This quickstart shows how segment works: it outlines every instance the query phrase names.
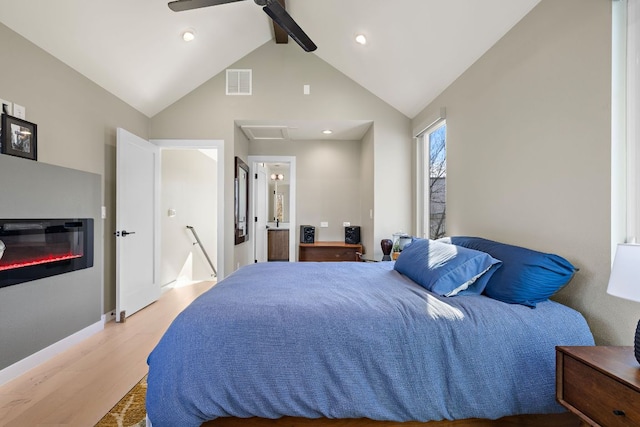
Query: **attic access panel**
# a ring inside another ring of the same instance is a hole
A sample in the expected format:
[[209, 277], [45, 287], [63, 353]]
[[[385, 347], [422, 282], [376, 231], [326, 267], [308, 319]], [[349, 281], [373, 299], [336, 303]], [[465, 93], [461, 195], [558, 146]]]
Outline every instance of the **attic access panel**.
[[247, 137], [251, 140], [289, 140], [288, 127], [275, 125], [271, 126], [265, 125], [242, 125], [241, 128]]

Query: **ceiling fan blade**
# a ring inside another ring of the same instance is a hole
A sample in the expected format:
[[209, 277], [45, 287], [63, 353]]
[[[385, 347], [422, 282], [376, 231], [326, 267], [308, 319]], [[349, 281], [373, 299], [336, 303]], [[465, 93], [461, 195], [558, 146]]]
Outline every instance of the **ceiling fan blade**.
[[176, 12], [206, 7], [225, 4], [244, 0], [176, 0], [168, 3], [169, 8], [173, 11]]
[[280, 4], [277, 0], [267, 0], [263, 9], [273, 20], [277, 24], [291, 36], [293, 40], [297, 42], [305, 51], [310, 52], [316, 50], [317, 46], [313, 42], [308, 36]]

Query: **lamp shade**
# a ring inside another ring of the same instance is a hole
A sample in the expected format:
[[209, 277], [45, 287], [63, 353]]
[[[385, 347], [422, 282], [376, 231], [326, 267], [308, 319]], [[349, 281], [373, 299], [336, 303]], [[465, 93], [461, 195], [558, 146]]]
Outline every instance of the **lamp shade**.
[[640, 302], [640, 244], [619, 244], [617, 248], [607, 290], [608, 294], [629, 300]]

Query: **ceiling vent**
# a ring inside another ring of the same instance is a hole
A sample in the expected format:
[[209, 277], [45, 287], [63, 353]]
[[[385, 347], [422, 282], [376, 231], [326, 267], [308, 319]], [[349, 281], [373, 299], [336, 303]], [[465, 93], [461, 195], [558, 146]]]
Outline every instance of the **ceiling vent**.
[[252, 95], [252, 69], [226, 69], [226, 95]]

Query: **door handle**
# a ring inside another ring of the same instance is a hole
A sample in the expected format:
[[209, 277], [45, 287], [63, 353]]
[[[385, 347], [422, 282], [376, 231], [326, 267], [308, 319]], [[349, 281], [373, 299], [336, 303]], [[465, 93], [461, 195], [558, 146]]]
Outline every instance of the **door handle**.
[[121, 233], [122, 236], [125, 237], [130, 234], [135, 234], [135, 232], [128, 232], [125, 230], [124, 229]]

